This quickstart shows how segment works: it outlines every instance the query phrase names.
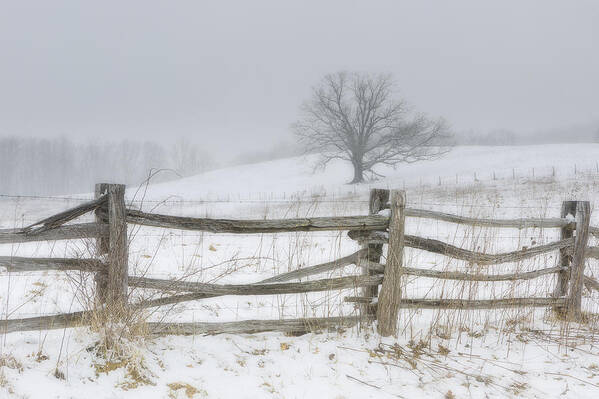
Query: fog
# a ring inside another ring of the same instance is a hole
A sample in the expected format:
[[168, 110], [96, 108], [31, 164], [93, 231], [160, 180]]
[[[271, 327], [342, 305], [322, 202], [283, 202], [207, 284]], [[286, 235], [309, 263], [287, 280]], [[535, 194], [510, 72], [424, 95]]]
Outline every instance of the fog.
[[[552, 141], [569, 140], [574, 128], [581, 141], [594, 138], [599, 125], [599, 5], [593, 1], [383, 1], [228, 1], [210, 2], [118, 1], [88, 2], [59, 0], [0, 2], [0, 137], [57, 139], [64, 137], [82, 146], [123, 140], [155, 142], [168, 155], [175, 140], [186, 139], [213, 157], [216, 165], [231, 164], [247, 153], [270, 154], [292, 142], [289, 126], [297, 118], [299, 106], [324, 74], [341, 70], [392, 73], [401, 94], [415, 109], [446, 119], [458, 136], [477, 136], [507, 130], [521, 142], [546, 135]], [[155, 167], [173, 166], [168, 161]]]

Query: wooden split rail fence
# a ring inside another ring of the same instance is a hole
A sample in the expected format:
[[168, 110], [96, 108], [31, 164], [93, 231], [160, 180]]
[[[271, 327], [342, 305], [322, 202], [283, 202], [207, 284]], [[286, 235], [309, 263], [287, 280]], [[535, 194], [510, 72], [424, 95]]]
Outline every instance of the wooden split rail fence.
[[[599, 281], [584, 275], [585, 257], [599, 258], [599, 247], [588, 246], [589, 235], [599, 236], [599, 228], [590, 226], [590, 204], [585, 201], [565, 201], [559, 218], [490, 220], [470, 218], [432, 211], [406, 208], [404, 191], [375, 189], [370, 192], [369, 214], [364, 216], [329, 217], [271, 220], [237, 220], [182, 217], [149, 213], [125, 208], [125, 185], [97, 184], [96, 199], [21, 229], [0, 230], [0, 244], [39, 241], [91, 238], [96, 240], [97, 257], [88, 259], [0, 257], [0, 266], [12, 272], [49, 270], [94, 272], [98, 305], [117, 317], [124, 310], [135, 310], [226, 295], [268, 295], [300, 293], [362, 287], [361, 297], [347, 297], [344, 301], [357, 303], [361, 310], [359, 316], [278, 320], [252, 320], [224, 323], [148, 323], [149, 330], [156, 334], [175, 333], [191, 334], [244, 333], [271, 331], [299, 332], [332, 327], [348, 327], [360, 322], [376, 320], [378, 332], [385, 336], [397, 334], [398, 311], [403, 308], [430, 309], [490, 309], [508, 307], [550, 307], [571, 320], [580, 320], [582, 289], [599, 290]], [[215, 284], [155, 279], [128, 275], [127, 224], [220, 233], [261, 233], [327, 231], [349, 231], [349, 237], [361, 243], [361, 249], [352, 254], [333, 261], [281, 274], [253, 284]], [[444, 242], [405, 234], [405, 218], [427, 218], [464, 225], [515, 228], [560, 228], [561, 239], [555, 242], [506, 253], [490, 254], [466, 250]], [[513, 298], [480, 300], [403, 298], [401, 291], [401, 280], [405, 274], [428, 278], [474, 281], [507, 281], [531, 279], [553, 273], [559, 274], [553, 296], [542, 298]], [[414, 248], [481, 265], [515, 262], [553, 251], [559, 251], [559, 265], [534, 271], [509, 274], [478, 274], [407, 267], [403, 263], [404, 247]], [[71, 327], [86, 324], [93, 310], [33, 318], [0, 320], [0, 332], [9, 332]], [[181, 293], [135, 303], [128, 303], [128, 286]], [[362, 275], [298, 282], [294, 280], [339, 269], [354, 264], [363, 269]], [[66, 224], [88, 212], [95, 212], [95, 223]], [[381, 263], [385, 243], [388, 249], [386, 264]]]

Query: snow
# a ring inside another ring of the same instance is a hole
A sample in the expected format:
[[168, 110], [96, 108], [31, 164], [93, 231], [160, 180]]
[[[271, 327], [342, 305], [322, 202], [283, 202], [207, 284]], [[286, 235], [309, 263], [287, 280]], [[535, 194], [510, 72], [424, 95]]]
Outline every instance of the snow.
[[[149, 384], [127, 389], [130, 379], [124, 366], [107, 373], [95, 371], [102, 358], [92, 349], [101, 336], [85, 328], [0, 335], [0, 397], [21, 398], [188, 398], [252, 398], [261, 397], [284, 398], [329, 397], [333, 398], [504, 397], [569, 397], [594, 398], [599, 387], [599, 357], [596, 325], [568, 325], [568, 335], [545, 309], [463, 312], [402, 311], [399, 318], [400, 333], [397, 338], [381, 338], [371, 329], [307, 334], [297, 337], [276, 333], [245, 335], [143, 337], [129, 344], [130, 361], [141, 366]], [[352, 177], [346, 165], [338, 163], [312, 174], [313, 157], [292, 158], [219, 170], [173, 182], [129, 189], [127, 195], [131, 205], [148, 211], [200, 217], [261, 218], [366, 214], [369, 187], [406, 188], [408, 206], [479, 217], [559, 217], [562, 200], [587, 199], [596, 202], [599, 192], [596, 163], [599, 145], [574, 144], [515, 147], [459, 147], [442, 159], [381, 170], [387, 177], [380, 181], [354, 186], [343, 184]], [[327, 232], [257, 235], [212, 234], [131, 226], [130, 273], [159, 278], [187, 277], [190, 281], [229, 283], [255, 282], [289, 270], [339, 258], [359, 248], [344, 232]], [[356, 312], [342, 297], [359, 294], [355, 289], [299, 295], [212, 298], [161, 309], [150, 316], [151, 320], [184, 321], [226, 321], [350, 315]], [[5, 319], [79, 310], [85, 307], [80, 275], [75, 273], [0, 273], [0, 311]], [[430, 220], [407, 218], [406, 233], [438, 239], [470, 249], [489, 252], [501, 252], [554, 241], [560, 236], [557, 229], [473, 229]], [[491, 298], [550, 295], [556, 278], [548, 276], [518, 284], [502, 283], [459, 284], [447, 281], [407, 278], [402, 291], [406, 297]], [[504, 264], [482, 268], [406, 248], [405, 265], [443, 270], [463, 270], [498, 273], [516, 270], [527, 271], [555, 265], [556, 253], [513, 264]], [[6, 228], [27, 224], [79, 203], [73, 199], [53, 200], [0, 200], [0, 224]], [[0, 245], [0, 255], [27, 256], [92, 256], [90, 246], [81, 241]], [[597, 313], [599, 295], [585, 293], [584, 309]], [[353, 266], [325, 275], [331, 278], [360, 272]], [[597, 260], [587, 261], [588, 275], [599, 275]], [[596, 211], [591, 224], [599, 225]], [[92, 287], [90, 278], [83, 287]]]
[[390, 209], [384, 209], [380, 211], [376, 214], [383, 216], [388, 217], [390, 217], [391, 213]]
[[473, 183], [475, 173], [478, 180], [490, 181], [494, 172], [497, 179], [512, 178], [513, 174], [522, 179], [531, 178], [534, 169], [535, 176], [551, 176], [554, 168], [558, 178], [572, 177], [576, 166], [577, 171], [596, 171], [599, 151], [599, 144], [580, 144], [554, 144], [512, 147], [506, 146], [463, 146], [454, 148], [449, 154], [437, 160], [398, 165], [396, 169], [388, 166], [378, 169], [386, 178], [370, 184], [365, 184], [355, 188], [346, 184], [352, 179], [353, 171], [342, 161], [332, 161], [325, 170], [314, 170], [316, 157], [312, 155], [271, 161], [216, 170], [207, 173], [153, 186], [148, 191], [146, 198], [151, 199], [179, 198], [184, 199], [236, 198], [249, 199], [266, 199], [258, 197], [284, 193], [293, 194], [301, 193], [314, 194], [346, 194], [355, 190], [362, 192], [367, 191], [369, 186], [402, 188], [404, 184], [409, 186], [420, 184], [437, 184], [440, 177], [443, 184], [455, 184], [457, 174], [458, 184]]

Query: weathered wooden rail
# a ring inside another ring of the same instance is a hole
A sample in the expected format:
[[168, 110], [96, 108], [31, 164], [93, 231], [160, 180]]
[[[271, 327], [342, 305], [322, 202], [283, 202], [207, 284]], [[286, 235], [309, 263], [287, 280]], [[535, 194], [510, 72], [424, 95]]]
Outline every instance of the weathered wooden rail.
[[252, 234], [259, 233], [298, 232], [316, 231], [359, 230], [383, 230], [387, 228], [388, 222], [388, 217], [375, 215], [365, 216], [323, 217], [292, 219], [264, 220], [238, 220], [182, 217], [147, 213], [135, 210], [128, 210], [126, 219], [128, 223], [148, 226], [209, 232], [214, 233]]
[[473, 218], [438, 212], [434, 211], [418, 209], [406, 209], [404, 214], [408, 217], [425, 218], [453, 223], [485, 227], [498, 227], [524, 229], [525, 228], [566, 228], [575, 229], [575, 222], [564, 218], [545, 218], [547, 219], [535, 218], [503, 219], [504, 220], [494, 219], [483, 219]]
[[[491, 309], [517, 307], [536, 307], [563, 306], [567, 304], [567, 298], [513, 298], [497, 299], [475, 300], [453, 299], [415, 299], [405, 298], [398, 302], [398, 309], [460, 309], [464, 310], [487, 309]], [[345, 302], [366, 302], [362, 297], [346, 297]], [[381, 304], [367, 302], [369, 305], [378, 308]]]
[[[505, 253], [491, 254], [467, 250], [452, 245], [435, 239], [429, 239], [411, 235], [404, 235], [404, 246], [447, 256], [452, 258], [466, 261], [480, 265], [488, 265], [515, 262], [540, 255], [555, 250], [566, 249], [571, 248], [574, 244], [574, 238], [567, 238], [556, 242]], [[357, 231], [356, 232], [350, 231], [349, 236], [361, 242], [376, 243], [388, 243], [389, 239], [386, 235]]]
[[86, 223], [82, 224], [75, 224], [58, 227], [51, 230], [36, 232], [28, 232], [22, 229], [4, 229], [0, 230], [0, 244], [7, 244], [42, 241], [65, 240], [72, 239], [95, 238], [102, 236], [108, 237], [109, 230], [106, 225], [94, 223]]
[[14, 272], [47, 271], [47, 270], [70, 271], [78, 271], [99, 272], [103, 271], [106, 267], [105, 263], [97, 259], [71, 258], [33, 258], [9, 256], [0, 256], [0, 267], [5, 267], [7, 271]]
[[381, 284], [382, 280], [382, 276], [351, 276], [293, 283], [258, 283], [254, 284], [224, 285], [211, 284], [192, 282], [163, 280], [138, 277], [130, 277], [129, 285], [134, 287], [145, 288], [167, 291], [174, 291], [195, 293], [213, 296], [228, 295], [269, 295], [302, 293], [368, 286], [375, 286]]
[[[335, 327], [348, 327], [360, 322], [376, 321], [380, 335], [396, 335], [399, 309], [491, 309], [517, 307], [550, 307], [573, 320], [581, 318], [582, 287], [599, 291], [599, 282], [584, 273], [585, 258], [599, 259], [599, 246], [588, 246], [589, 235], [599, 236], [599, 228], [590, 226], [590, 207], [588, 202], [565, 201], [559, 218], [479, 219], [426, 210], [407, 208], [404, 192], [376, 189], [371, 191], [368, 216], [354, 216], [259, 220], [194, 218], [150, 213], [125, 208], [125, 186], [113, 184], [97, 184], [96, 199], [47, 218], [21, 229], [0, 229], [0, 244], [67, 239], [95, 239], [98, 258], [91, 259], [0, 257], [0, 266], [11, 272], [58, 270], [96, 273], [97, 304], [115, 317], [124, 309], [135, 310], [227, 295], [278, 295], [361, 288], [361, 297], [346, 297], [344, 301], [359, 304], [359, 316], [284, 320], [251, 320], [229, 323], [148, 323], [148, 331], [157, 334], [204, 334], [276, 331], [296, 332]], [[128, 275], [128, 258], [127, 224], [215, 233], [254, 234], [287, 232], [348, 231], [348, 236], [362, 245], [360, 250], [336, 260], [287, 272], [252, 284], [210, 284], [189, 281], [156, 279]], [[468, 250], [437, 240], [405, 234], [405, 218], [428, 218], [444, 222], [495, 228], [560, 228], [561, 240], [510, 252], [492, 254]], [[403, 276], [408, 275], [424, 278], [490, 282], [528, 280], [557, 273], [557, 285], [552, 296], [545, 298], [509, 298], [480, 300], [405, 298], [400, 289]], [[409, 267], [403, 264], [405, 247], [429, 252], [480, 266], [516, 262], [554, 251], [559, 251], [559, 264], [534, 271], [499, 274], [487, 274]], [[22, 319], [0, 320], [0, 331], [9, 332], [64, 328], [89, 324], [93, 310]], [[128, 304], [128, 287], [166, 291], [168, 296]], [[342, 268], [353, 264], [364, 270], [361, 275], [290, 282]], [[95, 212], [95, 223], [66, 224], [88, 212]], [[388, 249], [386, 265], [381, 263], [385, 243]], [[383, 209], [390, 209], [390, 215], [381, 215]]]

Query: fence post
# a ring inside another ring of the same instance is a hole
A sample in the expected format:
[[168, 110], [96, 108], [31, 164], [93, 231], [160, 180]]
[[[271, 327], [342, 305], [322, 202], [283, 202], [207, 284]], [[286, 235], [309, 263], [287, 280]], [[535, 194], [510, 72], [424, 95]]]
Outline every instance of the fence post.
[[[98, 306], [106, 302], [106, 293], [108, 277], [108, 273], [107, 270], [103, 272], [97, 272], [95, 276], [96, 292], [96, 298]], [[101, 257], [109, 252], [109, 240], [105, 237], [100, 237], [96, 239], [96, 254]], [[103, 195], [107, 194], [108, 184], [104, 183], [99, 183], [95, 185], [95, 198], [97, 199]], [[106, 205], [98, 208], [94, 211], [95, 217], [95, 222], [101, 224], [106, 224], [102, 217], [102, 212], [107, 210]]]
[[578, 201], [576, 205], [576, 233], [573, 258], [571, 263], [570, 284], [570, 293], [567, 302], [567, 315], [569, 320], [580, 320], [582, 315], [581, 306], [581, 298], [584, 279], [585, 257], [585, 251], [588, 243], [590, 219], [591, 210], [589, 201]]
[[[568, 248], [560, 249], [559, 266], [569, 269], [567, 269], [558, 273], [558, 278], [554, 294], [555, 297], [564, 297], [568, 292], [568, 285], [570, 274], [570, 269], [572, 256]], [[577, 208], [577, 201], [563, 201], [562, 204], [560, 217], [565, 218], [569, 215], [576, 216]], [[560, 235], [561, 240], [573, 237], [573, 230], [571, 226], [565, 226], [561, 228]], [[563, 313], [564, 309], [560, 307], [555, 307], [554, 310], [559, 313]]]
[[[385, 189], [370, 189], [369, 206], [369, 214], [374, 215], [384, 209], [389, 199], [389, 190]], [[383, 248], [383, 244], [367, 244], [364, 246], [367, 250], [364, 259], [374, 262], [379, 263], [382, 255]], [[371, 286], [363, 288], [362, 297], [373, 298], [378, 297], [378, 286]], [[363, 304], [361, 307], [361, 314], [371, 316], [376, 314], [375, 310], [367, 304]], [[378, 273], [375, 271], [371, 271], [364, 269], [363, 274], [372, 275]]]
[[390, 204], [391, 212], [391, 216], [389, 226], [389, 237], [388, 252], [383, 281], [377, 307], [377, 330], [380, 335], [385, 336], [397, 335], [397, 322], [401, 299], [401, 277], [403, 266], [404, 232], [405, 222], [405, 192], [397, 190], [392, 190]]
[[[100, 303], [104, 303], [109, 307], [109, 312], [118, 317], [127, 307], [128, 279], [128, 245], [125, 200], [125, 185], [119, 184], [96, 184], [95, 197], [108, 194], [107, 210], [109, 233], [109, 238], [98, 238], [97, 243], [97, 251], [99, 255], [107, 254], [107, 273], [98, 273], [96, 279], [97, 297]], [[96, 214], [96, 221], [103, 224], [102, 209], [97, 209]]]

